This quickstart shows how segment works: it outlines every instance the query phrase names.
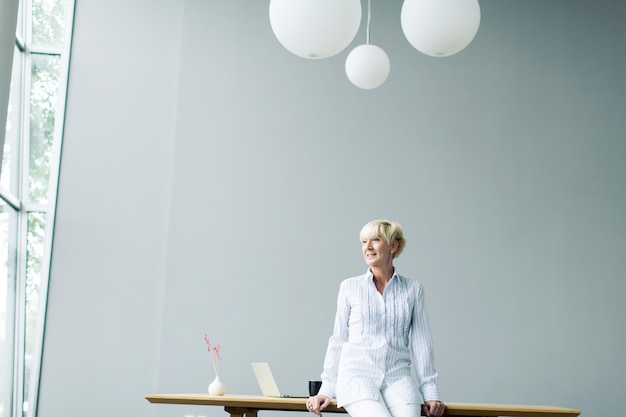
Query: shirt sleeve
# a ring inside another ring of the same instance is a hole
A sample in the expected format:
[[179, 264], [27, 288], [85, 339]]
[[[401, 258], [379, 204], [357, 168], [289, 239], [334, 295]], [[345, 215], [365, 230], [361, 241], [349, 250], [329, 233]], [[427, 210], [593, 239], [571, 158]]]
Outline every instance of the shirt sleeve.
[[428, 316], [425, 304], [423, 286], [420, 284], [417, 289], [417, 297], [412, 314], [411, 335], [411, 341], [415, 370], [419, 389], [423, 397], [424, 401], [439, 400], [440, 398], [437, 382], [438, 382], [438, 375], [435, 369], [434, 360], [434, 350], [433, 343]]
[[348, 320], [350, 312], [350, 307], [348, 297], [348, 292], [345, 280], [340, 286], [337, 301], [337, 307], [334, 324], [333, 333], [329, 340], [326, 354], [324, 362], [324, 369], [321, 375], [322, 385], [320, 389], [319, 394], [325, 395], [331, 398], [335, 397], [335, 392], [341, 351], [344, 343], [348, 340]]

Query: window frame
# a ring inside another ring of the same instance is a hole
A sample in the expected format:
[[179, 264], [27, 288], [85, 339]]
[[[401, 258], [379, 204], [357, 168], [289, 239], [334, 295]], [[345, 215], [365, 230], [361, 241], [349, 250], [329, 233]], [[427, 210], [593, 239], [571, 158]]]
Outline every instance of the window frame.
[[[33, 0], [20, 0], [15, 42], [14, 59], [20, 59], [19, 74], [12, 74], [12, 83], [19, 79], [18, 103], [13, 103], [19, 114], [18, 138], [15, 149], [11, 148], [11, 163], [6, 167], [10, 172], [10, 187], [16, 189], [6, 190], [0, 186], [0, 198], [15, 211], [16, 237], [6, 236], [10, 248], [14, 246], [14, 253], [10, 253], [8, 257], [15, 257], [15, 281], [12, 314], [14, 319], [12, 333], [13, 359], [13, 383], [9, 410], [4, 410], [6, 417], [35, 417], [37, 413], [41, 369], [44, 346], [45, 328], [53, 238], [64, 126], [75, 6], [75, 0], [59, 0], [65, 3], [64, 29], [61, 43], [56, 47], [28, 43], [32, 38], [32, 10]], [[29, 203], [29, 165], [31, 133], [30, 128], [31, 122], [32, 58], [37, 55], [59, 56], [56, 101], [51, 143], [49, 148], [47, 201], [43, 204]], [[43, 237], [40, 243], [40, 270], [36, 317], [32, 342], [32, 353], [30, 375], [26, 376], [26, 336], [27, 302], [29, 217], [39, 212], [45, 219]]]

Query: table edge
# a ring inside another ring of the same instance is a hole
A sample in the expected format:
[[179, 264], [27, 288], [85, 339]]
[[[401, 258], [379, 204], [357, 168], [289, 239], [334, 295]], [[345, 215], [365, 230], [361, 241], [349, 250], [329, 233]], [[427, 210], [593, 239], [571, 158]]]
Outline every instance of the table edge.
[[[256, 395], [242, 395], [232, 394], [221, 396], [212, 396], [208, 394], [188, 393], [184, 394], [148, 394], [144, 396], [150, 403], [161, 404], [176, 404], [209, 405], [230, 407], [253, 408], [273, 410], [280, 409], [287, 411], [306, 411], [306, 398], [288, 398], [268, 397]], [[463, 403], [446, 402], [446, 410], [454, 415], [482, 415], [480, 412], [495, 416], [500, 415], [509, 415], [505, 413], [513, 413], [517, 416], [550, 415], [562, 417], [576, 417], [580, 415], [580, 410], [555, 406], [507, 404]], [[336, 406], [336, 400], [333, 400], [327, 412], [334, 412], [345, 413], [344, 409]]]

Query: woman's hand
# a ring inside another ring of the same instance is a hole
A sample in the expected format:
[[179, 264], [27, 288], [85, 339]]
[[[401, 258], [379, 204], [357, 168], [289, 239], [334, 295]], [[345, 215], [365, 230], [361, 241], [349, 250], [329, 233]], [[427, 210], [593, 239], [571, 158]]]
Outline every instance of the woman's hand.
[[445, 404], [440, 401], [432, 400], [430, 401], [426, 401], [423, 408], [426, 416], [429, 417], [438, 417], [442, 416], [442, 415], [445, 410]]
[[322, 415], [321, 411], [327, 407], [331, 403], [331, 399], [325, 395], [319, 394], [315, 396], [309, 397], [306, 404], [309, 411], [321, 417]]

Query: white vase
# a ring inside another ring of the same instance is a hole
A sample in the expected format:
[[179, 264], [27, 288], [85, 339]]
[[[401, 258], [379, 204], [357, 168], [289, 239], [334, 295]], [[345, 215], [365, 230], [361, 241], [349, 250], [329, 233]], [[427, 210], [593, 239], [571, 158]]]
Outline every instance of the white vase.
[[218, 375], [215, 378], [208, 387], [208, 391], [209, 395], [216, 396], [221, 396], [225, 394], [226, 388], [225, 386], [220, 379]]

